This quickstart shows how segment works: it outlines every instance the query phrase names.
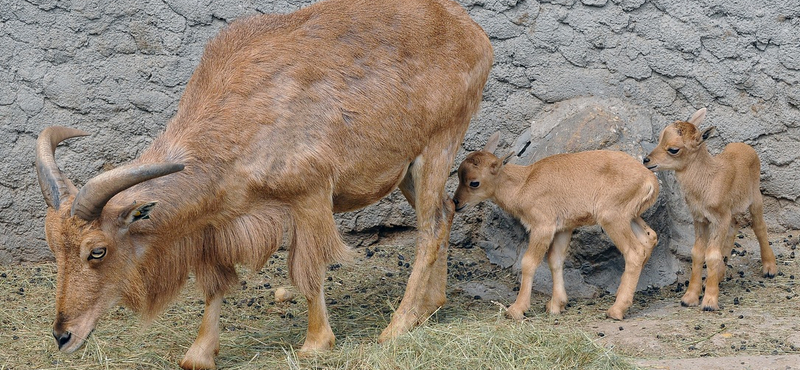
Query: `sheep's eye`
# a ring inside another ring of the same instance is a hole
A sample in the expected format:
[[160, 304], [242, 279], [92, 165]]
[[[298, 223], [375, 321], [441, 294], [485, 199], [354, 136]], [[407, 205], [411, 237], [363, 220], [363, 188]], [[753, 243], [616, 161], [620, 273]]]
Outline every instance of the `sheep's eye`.
[[472, 188], [476, 188], [480, 186], [480, 182], [476, 181], [471, 181], [469, 184], [470, 187]]
[[107, 248], [103, 247], [99, 248], [94, 248], [91, 252], [88, 258], [88, 260], [97, 259], [101, 259], [105, 256], [107, 252]]
[[681, 150], [678, 148], [668, 148], [667, 151], [669, 154], [674, 155], [679, 154], [677, 153]]

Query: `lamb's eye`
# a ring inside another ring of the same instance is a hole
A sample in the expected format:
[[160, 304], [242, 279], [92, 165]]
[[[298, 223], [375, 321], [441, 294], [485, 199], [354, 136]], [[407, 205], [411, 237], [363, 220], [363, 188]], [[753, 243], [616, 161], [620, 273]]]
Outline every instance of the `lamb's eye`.
[[674, 155], [679, 154], [677, 153], [681, 150], [678, 148], [668, 148], [667, 151], [669, 154]]
[[480, 182], [476, 181], [471, 181], [469, 184], [470, 187], [472, 188], [476, 188], [480, 186]]
[[93, 249], [88, 257], [88, 260], [97, 259], [101, 259], [105, 256], [107, 252], [107, 248], [103, 247], [99, 247], [101, 248], [95, 248]]

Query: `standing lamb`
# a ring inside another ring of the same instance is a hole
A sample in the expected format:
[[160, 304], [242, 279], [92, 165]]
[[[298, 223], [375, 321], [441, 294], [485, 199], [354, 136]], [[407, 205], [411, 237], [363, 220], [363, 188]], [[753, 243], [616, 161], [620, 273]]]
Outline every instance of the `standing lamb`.
[[546, 253], [553, 278], [553, 296], [546, 305], [547, 312], [557, 314], [563, 310], [567, 302], [563, 273], [563, 265], [573, 229], [582, 226], [600, 224], [624, 257], [625, 267], [614, 305], [606, 312], [610, 318], [621, 320], [631, 304], [641, 271], [657, 242], [656, 233], [640, 218], [641, 214], [655, 203], [659, 189], [657, 177], [634, 158], [624, 152], [599, 150], [549, 156], [528, 166], [503, 164], [513, 153], [501, 159], [492, 154], [500, 137], [496, 133], [483, 150], [470, 153], [458, 168], [459, 184], [454, 196], [457, 212], [488, 198], [521, 222], [529, 232], [529, 245], [523, 257], [521, 284], [517, 300], [507, 310], [508, 315], [517, 320], [523, 319], [525, 310], [529, 309], [534, 272]]
[[718, 156], [713, 156], [708, 152], [705, 141], [714, 130], [713, 126], [701, 131], [697, 127], [706, 117], [706, 109], [702, 108], [693, 114], [689, 121], [678, 121], [668, 126], [661, 132], [658, 145], [642, 162], [652, 171], [662, 171], [673, 170], [694, 220], [695, 242], [692, 251], [692, 265], [689, 285], [680, 303], [685, 306], [695, 306], [700, 303], [699, 299], [702, 289], [702, 274], [704, 262], [708, 270], [702, 306], [703, 310], [712, 311], [719, 309], [719, 284], [724, 277], [726, 268], [725, 257], [729, 256], [734, 245], [734, 237], [737, 226], [735, 217], [749, 210], [753, 228], [760, 246], [763, 276], [773, 278], [777, 272], [776, 259], [767, 239], [766, 226], [763, 217], [763, 202], [760, 190], [760, 161], [754, 149], [743, 143], [730, 143]]

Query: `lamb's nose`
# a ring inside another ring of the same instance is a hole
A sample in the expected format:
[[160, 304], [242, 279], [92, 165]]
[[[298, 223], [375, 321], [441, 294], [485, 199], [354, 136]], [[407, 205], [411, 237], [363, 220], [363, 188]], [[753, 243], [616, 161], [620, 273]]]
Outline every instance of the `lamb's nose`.
[[646, 164], [650, 162], [650, 158], [649, 157], [645, 157], [643, 160], [643, 164]]

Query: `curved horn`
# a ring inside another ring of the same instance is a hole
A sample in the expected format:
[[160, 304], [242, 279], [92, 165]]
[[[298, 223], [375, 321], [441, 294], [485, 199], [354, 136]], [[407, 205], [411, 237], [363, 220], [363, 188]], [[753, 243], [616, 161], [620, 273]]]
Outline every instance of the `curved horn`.
[[103, 208], [108, 201], [118, 193], [139, 183], [183, 170], [184, 164], [168, 163], [160, 163], [156, 164], [132, 165], [117, 168], [106, 172], [92, 178], [81, 188], [72, 205], [71, 214], [87, 221], [91, 221], [99, 218]]
[[37, 139], [35, 165], [38, 177], [38, 181], [46, 203], [51, 208], [58, 209], [63, 199], [76, 189], [68, 179], [64, 178], [55, 161], [55, 150], [57, 146], [61, 141], [74, 137], [90, 135], [83, 131], [65, 127], [53, 126], [43, 129]]

